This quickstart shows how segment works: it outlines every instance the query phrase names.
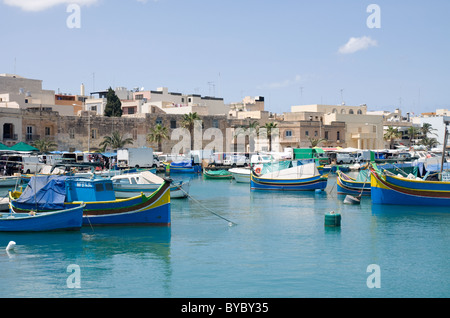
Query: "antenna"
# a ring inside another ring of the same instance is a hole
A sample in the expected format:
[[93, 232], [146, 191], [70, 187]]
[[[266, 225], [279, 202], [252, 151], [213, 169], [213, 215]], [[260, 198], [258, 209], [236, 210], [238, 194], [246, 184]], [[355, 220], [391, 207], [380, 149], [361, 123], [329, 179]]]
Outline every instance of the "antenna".
[[341, 98], [341, 105], [344, 106], [345, 104], [343, 97], [343, 93], [344, 89], [342, 89], [340, 90]]

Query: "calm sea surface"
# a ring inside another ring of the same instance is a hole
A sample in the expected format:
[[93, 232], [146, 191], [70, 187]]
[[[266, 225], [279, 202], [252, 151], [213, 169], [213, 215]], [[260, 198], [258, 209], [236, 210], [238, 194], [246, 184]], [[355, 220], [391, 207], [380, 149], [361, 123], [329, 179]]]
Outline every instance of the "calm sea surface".
[[[172, 227], [141, 227], [83, 228], [81, 232], [69, 232], [29, 234], [0, 234], [0, 297], [70, 298], [77, 297], [198, 298], [234, 298], [383, 297], [431, 297], [450, 297], [450, 208], [433, 208], [409, 206], [372, 206], [370, 198], [364, 198], [359, 206], [343, 205], [344, 196], [336, 196], [335, 176], [330, 177], [326, 193], [250, 192], [249, 185], [222, 180], [203, 180], [201, 176], [192, 176], [190, 194], [194, 199], [172, 199]], [[342, 213], [341, 228], [324, 228], [324, 214], [331, 211]], [[73, 275], [70, 265], [78, 265], [80, 288], [70, 288]], [[373, 274], [380, 274], [376, 278], [380, 288], [368, 288]], [[4, 251], [10, 240], [17, 244], [13, 252]], [[371, 264], [379, 265], [379, 271], [366, 271]], [[230, 227], [228, 220], [237, 224]], [[216, 216], [211, 210], [226, 219]]]

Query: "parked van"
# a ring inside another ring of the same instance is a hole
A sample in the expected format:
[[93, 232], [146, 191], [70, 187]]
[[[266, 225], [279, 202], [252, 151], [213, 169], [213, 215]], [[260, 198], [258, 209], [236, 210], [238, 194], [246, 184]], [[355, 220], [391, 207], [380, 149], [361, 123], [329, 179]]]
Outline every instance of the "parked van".
[[336, 157], [336, 163], [339, 164], [351, 164], [355, 162], [355, 158], [349, 154], [347, 153], [338, 153]]

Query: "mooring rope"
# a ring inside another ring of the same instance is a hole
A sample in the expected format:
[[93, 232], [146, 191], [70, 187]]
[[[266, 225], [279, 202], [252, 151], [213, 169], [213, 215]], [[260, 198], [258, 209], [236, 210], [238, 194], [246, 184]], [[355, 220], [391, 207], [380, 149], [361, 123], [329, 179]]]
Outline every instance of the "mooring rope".
[[218, 217], [228, 222], [229, 226], [237, 225], [237, 224], [233, 222], [218, 214], [206, 206], [201, 203], [201, 202], [194, 198], [187, 192], [183, 189], [182, 190], [182, 185], [176, 185], [177, 188], [184, 192], [187, 196], [198, 204], [202, 206], [202, 207]]

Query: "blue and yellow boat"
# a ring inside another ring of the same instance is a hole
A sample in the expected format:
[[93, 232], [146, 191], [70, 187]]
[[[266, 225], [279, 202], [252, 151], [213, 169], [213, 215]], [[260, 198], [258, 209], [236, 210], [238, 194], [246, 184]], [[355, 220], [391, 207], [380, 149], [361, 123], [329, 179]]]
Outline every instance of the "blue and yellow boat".
[[270, 190], [293, 191], [303, 191], [324, 190], [327, 185], [328, 175], [321, 175], [318, 171], [314, 163], [307, 163], [309, 164], [299, 165], [283, 169], [275, 169], [269, 172], [252, 170], [251, 175], [251, 190]]
[[370, 170], [361, 170], [356, 178], [351, 177], [339, 170], [337, 172], [337, 194], [354, 195], [359, 195], [370, 196], [371, 192], [370, 177]]
[[19, 191], [10, 192], [10, 205], [18, 212], [28, 212], [32, 210], [42, 212], [50, 212], [63, 209], [70, 209], [82, 203], [86, 204], [83, 210], [83, 225], [130, 225], [134, 224], [155, 225], [170, 225], [171, 221], [170, 190], [170, 180], [165, 179], [159, 188], [149, 196], [143, 194], [125, 199], [116, 199], [112, 183], [110, 179], [93, 179], [59, 176], [32, 177], [23, 193]]
[[0, 213], [0, 232], [34, 232], [79, 230], [82, 226], [83, 209], [86, 205], [82, 204], [70, 209], [57, 210], [53, 212], [37, 213], [33, 211], [26, 213], [16, 213], [12, 208], [10, 213]]
[[202, 166], [193, 164], [191, 160], [183, 160], [185, 161], [173, 162], [172, 162], [166, 166], [166, 170], [170, 171], [170, 173], [201, 173], [202, 171]]
[[370, 168], [371, 174], [371, 195], [372, 203], [377, 204], [406, 205], [435, 206], [450, 206], [450, 182], [438, 181], [428, 181], [418, 178], [407, 178], [397, 176], [385, 170], [382, 171], [373, 163]]

